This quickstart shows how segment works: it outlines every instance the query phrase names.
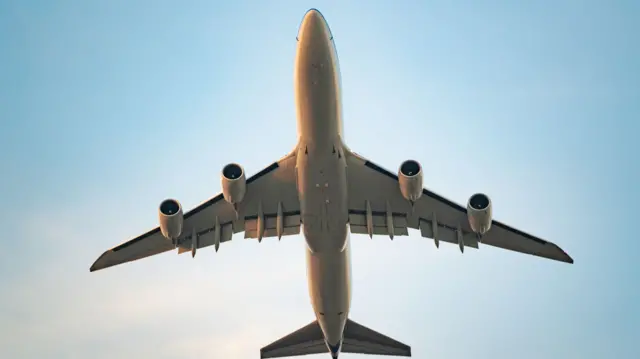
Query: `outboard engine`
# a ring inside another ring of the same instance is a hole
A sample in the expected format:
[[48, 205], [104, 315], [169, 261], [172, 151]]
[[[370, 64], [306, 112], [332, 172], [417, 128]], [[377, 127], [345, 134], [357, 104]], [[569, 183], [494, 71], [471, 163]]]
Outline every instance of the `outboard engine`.
[[467, 207], [467, 211], [469, 223], [472, 230], [479, 235], [483, 235], [490, 230], [492, 221], [492, 206], [491, 201], [487, 195], [480, 193], [476, 193], [470, 197]]
[[166, 199], [159, 205], [159, 219], [161, 232], [164, 237], [172, 241], [177, 239], [181, 235], [183, 226], [183, 213], [181, 205], [176, 199]]

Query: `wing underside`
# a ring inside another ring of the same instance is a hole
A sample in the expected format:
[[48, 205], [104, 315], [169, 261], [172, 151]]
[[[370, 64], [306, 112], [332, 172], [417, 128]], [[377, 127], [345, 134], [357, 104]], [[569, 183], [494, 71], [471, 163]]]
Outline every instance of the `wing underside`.
[[459, 245], [462, 252], [466, 247], [479, 249], [479, 243], [532, 255], [569, 263], [573, 263], [573, 259], [557, 245], [514, 228], [496, 220], [492, 221], [490, 230], [480, 238], [470, 228], [466, 208], [431, 191], [423, 189], [421, 196], [413, 205], [401, 195], [397, 175], [352, 152], [348, 152], [347, 159], [348, 190], [349, 196], [349, 220], [352, 233], [358, 233], [376, 235], [401, 236], [408, 235], [408, 228], [419, 230], [422, 237], [434, 239], [437, 247], [441, 241]]
[[[246, 180], [246, 193], [243, 200], [236, 208], [225, 201], [222, 193], [219, 194], [184, 214], [183, 231], [177, 242], [178, 253], [190, 251], [195, 255], [197, 249], [213, 245], [217, 248], [220, 244], [231, 240], [235, 233], [244, 232], [244, 238], [258, 238], [259, 224], [263, 224], [262, 238], [299, 234], [301, 222], [295, 175], [296, 150], [270, 165]], [[175, 245], [161, 234], [160, 228], [156, 227], [148, 232], [104, 252], [91, 267], [90, 272], [143, 258], [176, 249]], [[282, 226], [279, 234], [277, 228], [280, 219]], [[220, 234], [220, 241], [216, 243], [216, 233]]]

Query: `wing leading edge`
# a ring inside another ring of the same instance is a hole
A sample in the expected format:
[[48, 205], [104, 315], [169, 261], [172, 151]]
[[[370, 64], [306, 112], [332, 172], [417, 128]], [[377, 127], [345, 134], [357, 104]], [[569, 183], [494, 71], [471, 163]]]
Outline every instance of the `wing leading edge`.
[[[350, 227], [352, 232], [365, 234], [371, 232], [376, 235], [387, 235], [391, 232], [396, 236], [408, 235], [408, 228], [418, 229], [424, 238], [433, 238], [438, 247], [440, 241], [458, 244], [463, 252], [465, 247], [479, 248], [478, 236], [471, 230], [468, 220], [466, 208], [424, 188], [421, 196], [413, 205], [402, 196], [398, 182], [398, 176], [368, 160], [350, 151], [347, 161], [348, 184], [349, 188]], [[573, 259], [557, 245], [509, 226], [493, 219], [491, 228], [482, 238], [481, 243], [518, 252], [573, 264]], [[371, 220], [366, 219], [371, 213]], [[369, 229], [369, 222], [373, 225]], [[390, 223], [393, 228], [389, 228]]]
[[[264, 229], [262, 238], [278, 236], [278, 218], [282, 218], [282, 226], [281, 235], [292, 235], [300, 232], [300, 214], [298, 197], [295, 180], [296, 150], [270, 165], [251, 177], [247, 179], [246, 193], [243, 200], [236, 209], [224, 200], [222, 192], [184, 214], [183, 231], [178, 240], [178, 252], [192, 251], [195, 256], [195, 249], [215, 245], [217, 251], [214, 234], [217, 227], [220, 231], [220, 243], [230, 241], [234, 233], [245, 232], [245, 238], [258, 238], [259, 218], [263, 219]], [[177, 247], [162, 235], [159, 226], [148, 232], [104, 252], [90, 268], [91, 272], [173, 250]]]

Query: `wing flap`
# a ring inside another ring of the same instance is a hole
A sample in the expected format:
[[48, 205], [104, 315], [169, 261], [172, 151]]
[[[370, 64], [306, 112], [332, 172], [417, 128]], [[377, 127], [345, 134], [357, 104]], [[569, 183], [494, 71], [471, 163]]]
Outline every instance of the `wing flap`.
[[[364, 234], [368, 234], [366, 210], [350, 210], [349, 215], [349, 219], [350, 229], [352, 233]], [[386, 212], [372, 211], [371, 221], [373, 226], [372, 231], [374, 235], [388, 235], [389, 233], [387, 222]], [[402, 213], [392, 213], [393, 229], [394, 236], [404, 236], [408, 235], [408, 224], [406, 215]]]
[[[446, 242], [454, 244], [458, 244], [458, 240], [456, 231], [449, 227], [444, 225], [437, 225], [437, 240]], [[422, 237], [434, 239], [434, 234], [432, 221], [423, 219], [419, 219], [419, 226], [420, 232]], [[469, 247], [477, 249], [479, 248], [477, 238], [475, 234], [463, 231], [463, 242], [465, 247]]]
[[[282, 236], [295, 235], [300, 234], [300, 226], [292, 226], [290, 227], [284, 227], [283, 230]], [[251, 229], [249, 230], [245, 230], [245, 239], [258, 239], [258, 233], [256, 229]], [[277, 237], [277, 233], [276, 229], [265, 229], [263, 236], [263, 238]]]
[[[211, 227], [205, 229], [198, 232], [198, 249], [201, 248], [210, 246], [215, 244], [215, 229], [212, 225]], [[226, 242], [231, 240], [234, 232], [233, 222], [228, 222], [226, 223], [220, 224], [221, 231], [220, 234], [220, 243]], [[191, 243], [192, 239], [190, 234], [189, 236], [185, 237], [179, 242], [178, 253], [181, 254], [192, 250], [192, 245]]]
[[[350, 225], [351, 233], [360, 234], [368, 234], [367, 226], [355, 225]], [[388, 235], [388, 230], [386, 226], [382, 227], [383, 226], [374, 226], [372, 235]], [[394, 236], [408, 236], [408, 230], [405, 226], [401, 228], [394, 228]]]
[[[299, 211], [294, 211], [290, 212], [283, 212], [283, 235], [292, 235], [299, 234], [300, 232], [301, 217]], [[264, 214], [264, 232], [263, 237], [277, 237], [277, 213]], [[245, 219], [245, 238], [257, 238], [257, 233], [258, 221], [257, 216], [253, 216], [253, 217]]]

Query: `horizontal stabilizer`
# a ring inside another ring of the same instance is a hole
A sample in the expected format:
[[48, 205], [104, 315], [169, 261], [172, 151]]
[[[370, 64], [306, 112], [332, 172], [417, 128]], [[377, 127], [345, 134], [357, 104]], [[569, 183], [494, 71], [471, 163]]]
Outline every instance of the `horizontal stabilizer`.
[[[344, 353], [352, 353], [411, 357], [411, 347], [357, 323], [348, 318], [343, 333], [343, 340], [340, 351]], [[299, 356], [311, 354], [329, 353], [329, 349], [326, 344], [323, 333], [316, 320], [302, 328], [284, 337], [261, 349], [261, 359], [272, 358]]]
[[347, 318], [347, 322], [344, 329], [342, 351], [344, 353], [353, 353], [379, 355], [400, 356], [411, 357], [411, 347], [357, 323]]
[[260, 350], [261, 358], [272, 358], [296, 356], [311, 354], [328, 353], [328, 349], [325, 343], [323, 333], [316, 320], [302, 328], [264, 347]]

